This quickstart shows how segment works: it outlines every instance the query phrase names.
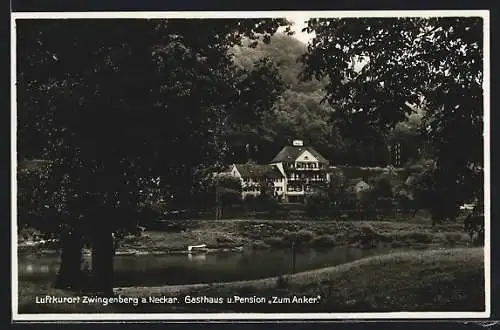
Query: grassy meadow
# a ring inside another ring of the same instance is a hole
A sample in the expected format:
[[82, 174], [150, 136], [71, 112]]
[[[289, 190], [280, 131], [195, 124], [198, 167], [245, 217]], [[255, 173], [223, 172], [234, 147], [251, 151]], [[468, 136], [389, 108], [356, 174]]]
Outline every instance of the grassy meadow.
[[[149, 299], [149, 297], [178, 297], [179, 304], [141, 304], [135, 306], [128, 304], [113, 304], [106, 306], [99, 304], [34, 304], [35, 296], [53, 295], [60, 296], [71, 296], [71, 293], [46, 287], [41, 290], [28, 283], [19, 283], [23, 298], [19, 302], [19, 313], [69, 313], [73, 312], [96, 313], [160, 313], [183, 312], [260, 312], [264, 313], [283, 312], [377, 312], [400, 311], [484, 311], [484, 268], [482, 248], [453, 248], [449, 249], [427, 250], [396, 253], [365, 258], [347, 264], [289, 275], [249, 281], [176, 286], [115, 288], [115, 294], [124, 297], [135, 297]], [[256, 304], [185, 304], [184, 300], [186, 296], [197, 297], [218, 297], [226, 301], [234, 296], [249, 297], [266, 297], [266, 303]], [[317, 302], [306, 304], [299, 303], [291, 304], [267, 303], [274, 296], [282, 298], [297, 296], [316, 297]]]

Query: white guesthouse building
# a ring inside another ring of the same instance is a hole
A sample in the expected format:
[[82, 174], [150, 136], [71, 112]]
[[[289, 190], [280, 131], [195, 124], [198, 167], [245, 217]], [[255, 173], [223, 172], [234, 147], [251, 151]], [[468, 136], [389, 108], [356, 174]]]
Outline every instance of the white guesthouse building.
[[242, 197], [244, 198], [249, 195], [256, 196], [260, 194], [260, 186], [265, 183], [272, 184], [274, 191], [274, 196], [285, 202], [303, 202], [306, 195], [314, 191], [316, 187], [322, 186], [329, 181], [329, 161], [311, 147], [304, 145], [302, 140], [294, 140], [291, 146], [285, 146], [273, 159], [269, 164], [262, 165], [258, 164], [233, 164], [230, 170], [230, 173], [241, 180], [242, 186]]

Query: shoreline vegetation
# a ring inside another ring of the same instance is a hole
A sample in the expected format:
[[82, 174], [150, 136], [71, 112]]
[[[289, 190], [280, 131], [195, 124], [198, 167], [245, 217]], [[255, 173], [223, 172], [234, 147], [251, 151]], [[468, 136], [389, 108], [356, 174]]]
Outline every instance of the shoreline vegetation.
[[[397, 252], [365, 258], [337, 266], [268, 278], [237, 282], [149, 287], [114, 287], [115, 297], [166, 299], [179, 299], [177, 304], [99, 304], [42, 304], [36, 302], [37, 297], [53, 296], [60, 297], [74, 297], [77, 293], [55, 289], [46, 284], [42, 285], [26, 281], [19, 281], [19, 313], [160, 313], [183, 312], [358, 312], [411, 311], [484, 311], [484, 269], [483, 248], [472, 248], [460, 222], [432, 226], [424, 222], [341, 221], [222, 220], [218, 221], [191, 220], [182, 222], [184, 227], [176, 232], [145, 231], [139, 236], [127, 236], [120, 243], [118, 254], [130, 251], [141, 253], [184, 253], [187, 246], [203, 243], [212, 251], [229, 250], [242, 246], [246, 249], [272, 249], [289, 247], [291, 241], [298, 242], [298, 246], [308, 248], [332, 248], [336, 246], [351, 246], [368, 248], [387, 247], [410, 247], [411, 251]], [[259, 299], [278, 297], [293, 299], [293, 297], [320, 297], [317, 303], [311, 304], [294, 303], [256, 304], [185, 303], [186, 296], [227, 299], [235, 296]], [[19, 253], [30, 253], [29, 249], [21, 249]]]
[[[178, 221], [178, 225], [175, 230], [161, 231], [146, 231], [138, 235], [129, 235], [118, 241], [116, 255], [171, 254], [189, 253], [186, 248], [190, 245], [206, 244], [207, 253], [283, 248], [289, 248], [294, 241], [299, 248], [331, 248], [337, 246], [346, 246], [366, 248], [383, 247], [454, 247], [467, 246], [471, 243], [468, 236], [463, 230], [463, 225], [459, 222], [432, 226], [427, 223], [416, 223], [389, 221], [338, 221], [244, 220], [233, 219], [213, 221], [199, 220]], [[56, 246], [57, 242], [53, 240], [43, 241], [37, 244], [29, 240], [19, 240], [18, 253], [23, 254], [35, 253], [40, 254], [57, 252]], [[85, 251], [87, 255], [91, 251]]]

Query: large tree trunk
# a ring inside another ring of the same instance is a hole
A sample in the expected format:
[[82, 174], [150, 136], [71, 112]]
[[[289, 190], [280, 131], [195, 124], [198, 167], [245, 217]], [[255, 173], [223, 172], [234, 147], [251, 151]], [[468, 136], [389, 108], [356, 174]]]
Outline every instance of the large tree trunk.
[[81, 270], [83, 241], [81, 234], [73, 230], [63, 234], [61, 241], [62, 245], [62, 249], [60, 266], [55, 285], [56, 288], [65, 289], [79, 289], [82, 282], [82, 272]]
[[92, 243], [92, 270], [95, 282], [95, 288], [101, 293], [108, 295], [113, 294], [113, 268], [114, 246], [114, 239], [112, 230], [105, 228], [101, 228], [93, 234]]

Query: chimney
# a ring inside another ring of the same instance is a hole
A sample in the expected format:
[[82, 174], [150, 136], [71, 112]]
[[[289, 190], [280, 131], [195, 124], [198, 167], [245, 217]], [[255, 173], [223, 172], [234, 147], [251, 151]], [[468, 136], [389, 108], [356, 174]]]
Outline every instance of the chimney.
[[293, 140], [293, 146], [303, 146], [303, 140]]

